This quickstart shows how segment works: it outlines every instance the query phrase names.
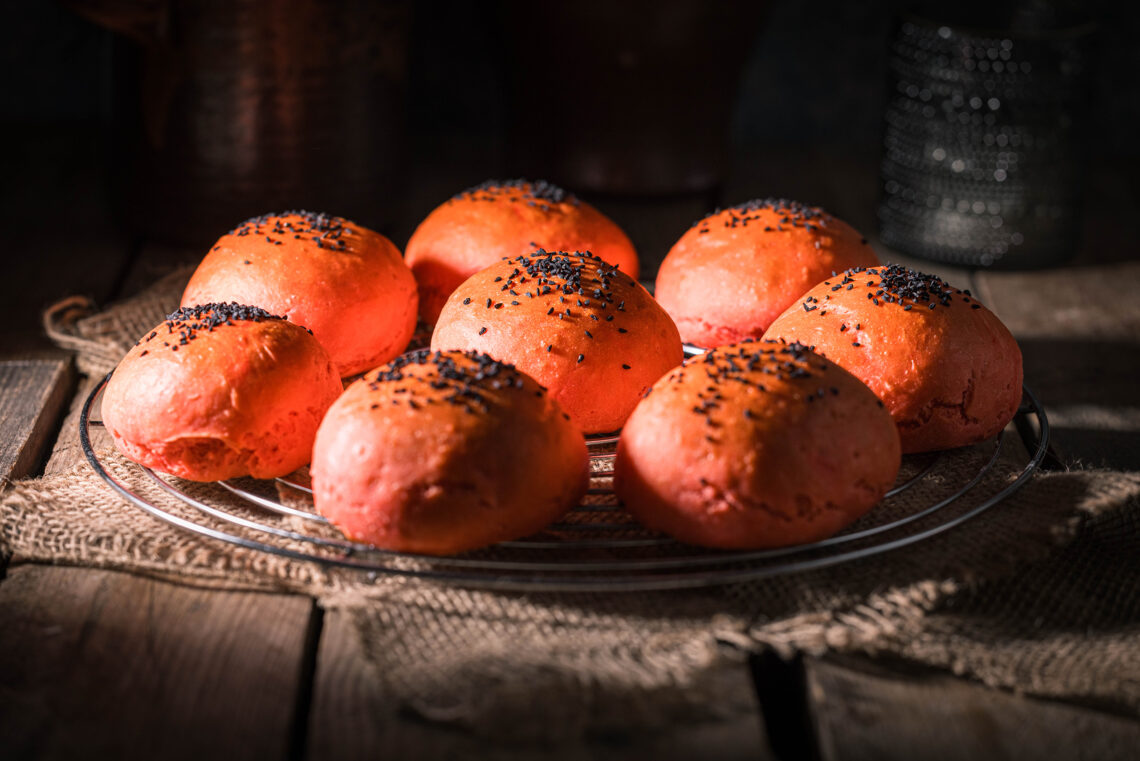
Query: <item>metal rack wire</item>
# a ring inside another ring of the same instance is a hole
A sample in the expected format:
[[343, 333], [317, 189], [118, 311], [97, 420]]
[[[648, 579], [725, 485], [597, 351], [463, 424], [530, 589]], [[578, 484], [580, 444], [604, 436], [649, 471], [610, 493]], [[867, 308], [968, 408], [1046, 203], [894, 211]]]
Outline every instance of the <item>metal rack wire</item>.
[[[80, 416], [80, 443], [92, 467], [121, 497], [157, 518], [208, 538], [291, 559], [374, 574], [416, 577], [479, 588], [549, 591], [635, 591], [709, 587], [832, 566], [895, 550], [937, 536], [991, 509], [1024, 484], [1038, 468], [1048, 452], [1049, 425], [1042, 406], [1026, 387], [1020, 411], [1017, 430], [1030, 433], [1027, 442], [1010, 432], [975, 446], [935, 454], [906, 456], [897, 483], [877, 507], [839, 535], [809, 544], [756, 551], [716, 551], [689, 546], [639, 526], [621, 507], [611, 489], [616, 434], [590, 439], [592, 477], [590, 490], [580, 506], [537, 535], [453, 557], [438, 557], [388, 551], [348, 540], [313, 510], [311, 491], [305, 472], [274, 480], [236, 479], [208, 484], [192, 484], [138, 465], [138, 480], [115, 477], [92, 444], [91, 431], [103, 424], [91, 415], [108, 379], [104, 379], [88, 396]], [[159, 499], [140, 494], [147, 483], [158, 487]]]

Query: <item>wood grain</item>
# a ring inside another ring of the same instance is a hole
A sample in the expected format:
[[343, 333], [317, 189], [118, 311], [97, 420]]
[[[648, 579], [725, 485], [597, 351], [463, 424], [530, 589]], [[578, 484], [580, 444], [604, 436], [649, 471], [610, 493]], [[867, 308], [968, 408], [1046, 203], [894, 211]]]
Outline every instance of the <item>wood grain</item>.
[[1140, 342], [1140, 299], [1136, 296], [1140, 283], [1140, 261], [1087, 267], [1021, 272], [979, 272], [978, 278], [982, 296], [1014, 334], [1021, 338], [1108, 340]]
[[1013, 332], [1021, 347], [1026, 383], [1044, 404], [1053, 428], [1053, 447], [1061, 460], [1069, 466], [1100, 467], [1127, 470], [1140, 468], [1140, 401], [1136, 380], [1140, 375], [1140, 299], [1129, 296], [1140, 288], [1140, 264], [1134, 262], [1031, 272], [978, 272], [979, 295]]
[[52, 358], [2, 361], [0, 365], [0, 429], [0, 479], [25, 477], [33, 474], [50, 442], [63, 407], [74, 384], [74, 370], [69, 356]]
[[[17, 622], [0, 628], [0, 734], [5, 758], [152, 758], [287, 758], [293, 753], [297, 713], [309, 688], [303, 667], [316, 643], [309, 640], [313, 603], [305, 597], [198, 590], [110, 571], [25, 565], [13, 567], [0, 586], [0, 620]], [[78, 439], [78, 414], [89, 392], [102, 379], [84, 378], [75, 394], [44, 472], [53, 475], [84, 460]], [[140, 254], [110, 297], [120, 298], [177, 257], [157, 247]], [[98, 427], [91, 432], [97, 440], [107, 435]]]
[[30, 758], [201, 759], [205, 758], [250, 759], [285, 758], [298, 693], [301, 661], [312, 603], [304, 597], [197, 590], [111, 571], [22, 565], [11, 569], [0, 588], [0, 724], [1, 754], [7, 759]]
[[805, 659], [806, 680], [820, 756], [825, 761], [888, 761], [892, 759], [939, 761], [983, 759], [1122, 760], [1135, 758], [1140, 744], [1140, 722], [1074, 706], [1020, 697], [931, 671], [907, 668], [892, 669], [867, 659]]
[[475, 758], [491, 761], [539, 758], [555, 761], [600, 761], [648, 758], [659, 760], [702, 758], [760, 761], [774, 758], [768, 748], [746, 665], [728, 664], [711, 675], [723, 700], [754, 707], [734, 721], [680, 726], [657, 734], [607, 731], [601, 736], [586, 729], [582, 741], [544, 746], [500, 744], [491, 747], [485, 740], [448, 725], [429, 722], [393, 703], [366, 659], [349, 613], [337, 609], [326, 612], [317, 658], [309, 725], [307, 756], [309, 761], [391, 758]]

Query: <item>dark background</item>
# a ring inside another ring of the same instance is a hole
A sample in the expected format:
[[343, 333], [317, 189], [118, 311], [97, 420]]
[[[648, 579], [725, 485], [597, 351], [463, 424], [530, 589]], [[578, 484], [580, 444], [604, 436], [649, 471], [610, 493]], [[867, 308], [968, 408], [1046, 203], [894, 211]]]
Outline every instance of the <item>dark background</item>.
[[[26, 334], [50, 300], [84, 291], [97, 299], [122, 291], [114, 277], [107, 279], [100, 251], [169, 246], [169, 261], [185, 261], [227, 229], [215, 223], [186, 235], [166, 235], [141, 219], [132, 146], [139, 138], [139, 81], [145, 47], [86, 19], [66, 4], [33, 0], [7, 2], [0, 40], [4, 79], [0, 118], [6, 156], [2, 200], [6, 281], [2, 286], [5, 322]], [[702, 209], [764, 195], [794, 196], [824, 206], [872, 235], [886, 77], [886, 44], [899, 2], [779, 1], [768, 4], [730, 4], [717, 9], [739, 14], [730, 40], [744, 66], [697, 83], [658, 82], [652, 97], [699, 103], [697, 118], [719, 123], [707, 104], [721, 98], [728, 106], [726, 151], [715, 182], [687, 189], [672, 187], [660, 194], [571, 186], [627, 227], [651, 273], [668, 247]], [[390, 121], [373, 112], [367, 118], [381, 123], [377, 139], [391, 145], [364, 173], [384, 178], [375, 203], [360, 209], [327, 208], [387, 232], [401, 248], [418, 220], [450, 194], [490, 177], [524, 175], [562, 180], [535, 147], [551, 122], [520, 114], [519, 73], [562, 68], [580, 73], [586, 87], [592, 86], [584, 28], [522, 29], [510, 2], [469, 3], [423, 0], [408, 7], [405, 67], [400, 89], [387, 93]], [[1093, 88], [1089, 167], [1100, 194], [1136, 196], [1140, 117], [1138, 23], [1128, 4], [1102, 1], [1079, 6], [1099, 23], [1098, 58]], [[927, 15], [995, 12], [1002, 4], [932, 4], [923, 10]], [[87, 16], [155, 6], [149, 3], [80, 2]], [[662, 3], [631, 4], [652, 21]], [[682, 52], [680, 65], [695, 65], [708, 51]], [[25, 337], [2, 347], [9, 350], [38, 345]], [[833, 157], [837, 173], [831, 177], [821, 156]], [[633, 219], [631, 208], [661, 210]], [[852, 183], [872, 192], [843, 192]], [[360, 120], [345, 119], [346, 131]], [[553, 112], [575, 106], [558, 103]]]

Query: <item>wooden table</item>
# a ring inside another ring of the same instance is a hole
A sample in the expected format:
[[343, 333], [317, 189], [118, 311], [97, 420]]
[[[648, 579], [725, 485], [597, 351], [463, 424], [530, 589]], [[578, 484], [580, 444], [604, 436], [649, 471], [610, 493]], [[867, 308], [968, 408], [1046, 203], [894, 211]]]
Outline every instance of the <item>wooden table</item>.
[[[396, 749], [420, 748], [423, 756], [512, 757], [409, 717], [396, 736], [379, 734], [366, 718], [378, 701], [344, 615], [302, 596], [202, 590], [116, 572], [21, 563], [16, 556], [0, 582], [0, 758], [189, 758], [324, 759], [401, 755]], [[763, 654], [717, 676], [725, 693], [756, 704], [747, 720], [655, 737], [617, 736], [560, 751], [565, 758], [685, 757], [870, 759], [877, 758], [1127, 758], [1140, 749], [1140, 721], [1083, 706], [1021, 697], [908, 664], [857, 657], [802, 657], [789, 662]], [[97, 192], [98, 176], [47, 176], [27, 190], [16, 211], [31, 222], [16, 233], [9, 273], [22, 287], [7, 299], [14, 326], [0, 352], [0, 476], [16, 478], [61, 470], [80, 458], [73, 412], [90, 388], [78, 378], [68, 354], [52, 349], [37, 329], [37, 311], [56, 297], [85, 292], [103, 304], [136, 291], [178, 262], [194, 260], [199, 254], [126, 241], [117, 233]], [[1060, 463], [1140, 468], [1140, 429], [1133, 397], [1140, 341], [1134, 326], [1115, 325], [1110, 306], [1098, 331], [1120, 351], [1099, 384], [1081, 395], [1082, 415], [1074, 416], [1066, 391], [1079, 379], [1084, 336], [1026, 332], [1039, 315], [1056, 314], [1068, 300], [1086, 299], [1119, 276], [1127, 231], [1122, 223], [1137, 195], [1121, 173], [1105, 172], [1093, 184], [1089, 232], [1078, 268], [1032, 273], [976, 273], [921, 264], [974, 291], [1019, 331], [1026, 357], [1027, 382], [1056, 415], [1056, 456]], [[747, 156], [723, 196], [730, 201], [765, 195], [800, 197], [826, 206], [864, 230], [873, 230], [874, 161], [838, 159], [825, 151], [799, 151], [777, 156]], [[701, 210], [704, 200], [685, 200], [599, 203], [625, 225], [651, 264]], [[456, 188], [424, 181], [418, 189], [412, 212], [421, 214]], [[62, 187], [70, 188], [74, 225], [53, 227], [45, 210], [58, 203]]]

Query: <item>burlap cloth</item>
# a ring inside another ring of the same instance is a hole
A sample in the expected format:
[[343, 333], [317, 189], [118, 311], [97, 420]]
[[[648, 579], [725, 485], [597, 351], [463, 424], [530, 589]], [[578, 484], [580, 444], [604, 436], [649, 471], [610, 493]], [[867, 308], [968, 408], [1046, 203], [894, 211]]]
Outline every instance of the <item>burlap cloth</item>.
[[[314, 596], [324, 607], [349, 609], [373, 675], [394, 708], [387, 721], [407, 712], [490, 737], [543, 742], [560, 741], [613, 727], [653, 728], [720, 719], [755, 708], [719, 694], [712, 673], [758, 649], [887, 653], [1032, 695], [1080, 700], [1131, 713], [1140, 712], [1140, 474], [1098, 471], [1041, 473], [996, 508], [948, 533], [918, 545], [838, 567], [695, 591], [636, 593], [495, 593], [412, 579], [337, 570], [211, 541], [168, 525], [126, 504], [85, 463], [62, 473], [6, 485], [0, 505], [2, 551], [22, 561], [122, 569], [182, 583], [223, 588], [286, 591]], [[75, 350], [80, 370], [96, 379], [110, 370], [130, 345], [175, 306], [188, 272], [179, 270], [134, 299], [95, 314], [81, 299], [63, 303], [47, 315], [48, 329], [57, 342]], [[152, 500], [169, 500], [112, 450], [101, 451], [112, 473]], [[63, 434], [78, 438], [74, 413]], [[1003, 470], [991, 493], [1011, 477]]]

